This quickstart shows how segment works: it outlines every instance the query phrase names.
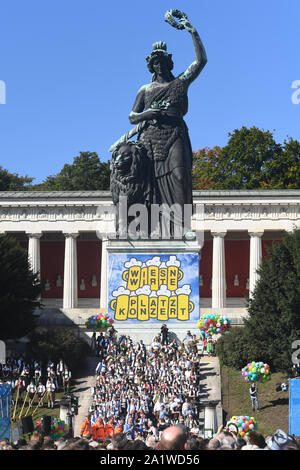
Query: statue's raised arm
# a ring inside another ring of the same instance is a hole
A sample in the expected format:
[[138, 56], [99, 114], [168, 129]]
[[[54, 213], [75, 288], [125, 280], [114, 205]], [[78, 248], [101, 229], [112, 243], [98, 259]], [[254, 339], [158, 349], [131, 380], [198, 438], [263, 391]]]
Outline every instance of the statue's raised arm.
[[[113, 153], [112, 158], [112, 181], [111, 185], [113, 193], [119, 195], [120, 188], [132, 203], [137, 202], [149, 207], [163, 204], [170, 208], [179, 208], [178, 214], [174, 215], [173, 225], [183, 226], [186, 222], [183, 216], [185, 207], [192, 207], [193, 202], [192, 187], [192, 172], [193, 154], [187, 126], [183, 118], [188, 113], [188, 92], [189, 84], [197, 78], [207, 61], [205, 49], [197, 32], [184, 13], [178, 10], [167, 10], [165, 20], [172, 26], [180, 30], [187, 30], [192, 36], [195, 53], [195, 61], [189, 66], [185, 72], [176, 77], [172, 74], [173, 66], [172, 54], [167, 51], [167, 44], [163, 41], [158, 41], [153, 44], [151, 53], [146, 57], [147, 67], [152, 76], [150, 82], [144, 85], [139, 89], [131, 111], [129, 115], [129, 122], [135, 126], [120, 138], [110, 149]], [[130, 141], [131, 137], [137, 135], [136, 141]]]
[[[192, 36], [194, 45], [195, 55], [195, 60], [180, 77], [181, 78], [188, 81], [189, 84], [196, 79], [206, 64], [207, 62], [207, 58], [205, 49], [198, 33], [194, 26], [190, 22], [186, 14], [179, 10], [168, 10], [165, 15], [165, 21], [177, 29], [181, 30], [186, 29]], [[180, 21], [178, 22], [173, 18], [176, 18]]]

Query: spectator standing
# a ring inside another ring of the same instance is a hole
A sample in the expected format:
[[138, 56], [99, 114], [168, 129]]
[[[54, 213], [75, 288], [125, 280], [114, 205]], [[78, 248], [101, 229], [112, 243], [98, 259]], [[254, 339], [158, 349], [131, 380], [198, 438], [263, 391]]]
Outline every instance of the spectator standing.
[[161, 344], [164, 345], [168, 345], [168, 341], [169, 331], [166, 325], [167, 324], [163, 324], [161, 328]]
[[64, 393], [67, 394], [69, 393], [71, 380], [71, 375], [72, 375], [70, 370], [69, 370], [67, 366], [66, 366], [63, 373], [63, 381]]
[[258, 389], [255, 384], [256, 383], [252, 383], [250, 388], [249, 389], [249, 390], [251, 401], [252, 410], [255, 411], [255, 407], [256, 405], [256, 410], [259, 411], [258, 394]]
[[48, 378], [46, 385], [46, 389], [48, 402], [48, 408], [52, 408], [54, 407], [55, 397], [55, 393], [56, 387], [54, 382], [52, 378]]

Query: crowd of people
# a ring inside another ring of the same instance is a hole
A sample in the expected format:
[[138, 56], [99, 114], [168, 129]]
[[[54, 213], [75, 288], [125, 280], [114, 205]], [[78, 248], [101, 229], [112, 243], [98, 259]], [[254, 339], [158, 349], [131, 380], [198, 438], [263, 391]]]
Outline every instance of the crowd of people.
[[11, 389], [11, 393], [14, 398], [12, 401], [13, 406], [16, 400], [21, 405], [27, 396], [29, 399], [29, 403], [33, 401], [37, 396], [39, 407], [44, 406], [44, 398], [48, 408], [53, 408], [55, 404], [55, 393], [62, 390], [65, 394], [69, 393], [72, 374], [66, 363], [61, 359], [56, 362], [49, 360], [47, 364], [42, 366], [41, 361], [34, 359], [29, 359], [21, 355], [20, 357], [13, 357], [7, 358], [5, 364], [0, 364], [0, 383], [6, 383], [10, 385]]
[[129, 439], [133, 440], [138, 437], [145, 438], [151, 434], [157, 441], [163, 430], [172, 425], [179, 424], [184, 426], [189, 430], [199, 431], [201, 405], [200, 401], [199, 372], [199, 356], [196, 337], [190, 334], [180, 345], [175, 338], [171, 342], [165, 340], [163, 327], [162, 334], [154, 338], [151, 346], [147, 349], [142, 340], [134, 343], [129, 336], [122, 336], [115, 342], [105, 334], [100, 334], [97, 351], [99, 359], [96, 369], [96, 383], [92, 390], [92, 402], [86, 420], [82, 423], [81, 437], [111, 438], [116, 432], [125, 434]]
[[262, 450], [300, 450], [300, 439], [288, 435], [283, 431], [279, 429], [272, 435], [264, 436], [257, 431], [253, 431], [246, 437], [242, 438], [226, 427], [220, 426], [214, 437], [210, 438], [205, 438], [197, 436], [190, 432], [182, 425], [170, 426], [163, 431], [158, 441], [151, 434], [144, 438], [140, 436], [132, 440], [124, 433], [117, 433], [108, 438], [102, 439], [89, 439], [82, 437], [62, 437], [55, 441], [49, 436], [45, 436], [41, 433], [36, 431], [31, 435], [29, 442], [22, 439], [14, 443], [10, 443], [8, 439], [3, 439], [0, 443], [0, 450], [62, 450], [66, 451], [85, 450], [100, 450], [132, 451], [136, 450], [143, 451], [157, 451], [167, 450], [177, 452], [185, 451], [226, 450], [236, 451], [243, 450], [257, 451]]
[[[91, 404], [85, 419], [81, 424], [80, 436], [65, 436], [55, 441], [49, 436], [37, 431], [33, 432], [28, 442], [23, 439], [13, 443], [6, 439], [0, 441], [0, 450], [171, 450], [175, 451], [192, 450], [300, 450], [299, 438], [289, 435], [279, 429], [272, 435], [264, 436], [256, 430], [241, 438], [237, 431], [227, 426], [220, 426], [214, 437], [205, 437], [202, 432], [199, 358], [203, 352], [199, 346], [199, 339], [188, 331], [181, 343], [175, 338], [171, 339], [167, 328], [164, 324], [161, 329], [161, 334], [154, 337], [151, 345], [147, 348], [141, 339], [135, 343], [128, 335], [117, 338], [115, 330], [93, 336], [92, 343], [98, 362], [95, 372], [95, 385], [91, 391]], [[71, 374], [67, 366], [62, 359], [56, 363], [50, 361], [42, 368], [39, 361], [20, 358], [8, 358], [6, 364], [0, 365], [0, 381], [11, 384], [21, 401], [25, 390], [32, 401], [36, 393], [39, 399], [47, 395], [49, 408], [53, 407], [56, 390], [63, 389], [67, 392], [70, 384]], [[258, 408], [257, 395], [250, 389], [252, 405]]]

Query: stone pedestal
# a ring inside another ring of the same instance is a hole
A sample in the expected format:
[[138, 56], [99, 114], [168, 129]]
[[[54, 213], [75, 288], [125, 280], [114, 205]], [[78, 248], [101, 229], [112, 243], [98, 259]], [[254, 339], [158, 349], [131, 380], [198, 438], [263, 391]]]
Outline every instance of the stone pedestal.
[[204, 431], [209, 431], [211, 430], [213, 434], [217, 431], [217, 427], [216, 410], [215, 406], [213, 404], [209, 404], [205, 406], [204, 415]]
[[200, 333], [196, 326], [200, 315], [199, 288], [199, 255], [201, 248], [196, 239], [192, 241], [170, 240], [108, 240], [106, 248], [108, 258], [107, 281], [107, 292], [101, 292], [102, 297], [107, 299], [107, 311], [114, 320], [114, 326], [119, 334], [129, 335], [135, 340], [143, 339], [145, 344], [151, 344], [153, 338], [160, 332], [163, 322], [167, 325], [171, 338], [176, 338], [183, 340], [188, 330], [195, 334]]

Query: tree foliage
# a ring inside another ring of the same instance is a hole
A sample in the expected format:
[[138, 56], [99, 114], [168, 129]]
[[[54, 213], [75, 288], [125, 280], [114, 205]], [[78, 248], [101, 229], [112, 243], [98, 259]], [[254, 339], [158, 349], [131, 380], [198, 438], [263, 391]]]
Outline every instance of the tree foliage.
[[72, 372], [78, 369], [83, 363], [86, 358], [91, 352], [89, 345], [74, 332], [69, 328], [60, 328], [58, 329], [50, 329], [46, 331], [34, 331], [30, 336], [30, 342], [29, 346], [32, 357], [38, 357], [42, 362], [47, 363], [50, 359], [57, 362], [62, 358], [70, 368]]
[[60, 173], [56, 175], [47, 177], [43, 183], [33, 186], [32, 189], [46, 191], [66, 191], [89, 190], [108, 190], [110, 182], [110, 162], [101, 162], [96, 152], [90, 152], [80, 152], [80, 155], [75, 157], [72, 164], [65, 164]]
[[8, 172], [8, 170], [4, 169], [0, 166], [0, 191], [22, 191], [30, 189], [30, 185], [34, 179], [27, 176], [20, 176], [17, 174], [13, 174]]
[[38, 297], [42, 291], [42, 287], [36, 275], [31, 271], [26, 251], [20, 247], [19, 243], [14, 239], [4, 235], [0, 235], [0, 332], [0, 339], [11, 339], [21, 337], [25, 335], [35, 327], [33, 312], [35, 308], [39, 306]]
[[215, 189], [215, 182], [217, 178], [217, 173], [218, 169], [217, 166], [218, 158], [221, 152], [221, 148], [217, 146], [211, 149], [208, 147], [201, 149], [194, 153], [193, 157], [192, 180], [194, 190], [204, 190]]
[[282, 144], [276, 142], [273, 135], [270, 131], [261, 130], [254, 126], [250, 128], [244, 127], [237, 129], [230, 133], [228, 143], [222, 148], [216, 147], [212, 149], [206, 148], [194, 153], [193, 168], [193, 189], [233, 190], [276, 189], [300, 189], [300, 143], [290, 138]]
[[300, 189], [300, 143], [296, 140], [290, 138], [285, 140], [280, 152], [274, 155], [274, 158], [268, 162], [265, 181], [261, 183], [262, 189]]
[[284, 372], [291, 371], [292, 363], [292, 342], [300, 338], [300, 229], [291, 233], [285, 233], [281, 243], [274, 243], [269, 251], [269, 257], [263, 260], [258, 272], [260, 277], [255, 287], [252, 299], [249, 300], [248, 310], [249, 316], [244, 323], [244, 328], [240, 330], [239, 339], [235, 335], [234, 329], [221, 339], [216, 351], [221, 354], [221, 359], [224, 364], [240, 368], [252, 361], [265, 361], [275, 370]]

